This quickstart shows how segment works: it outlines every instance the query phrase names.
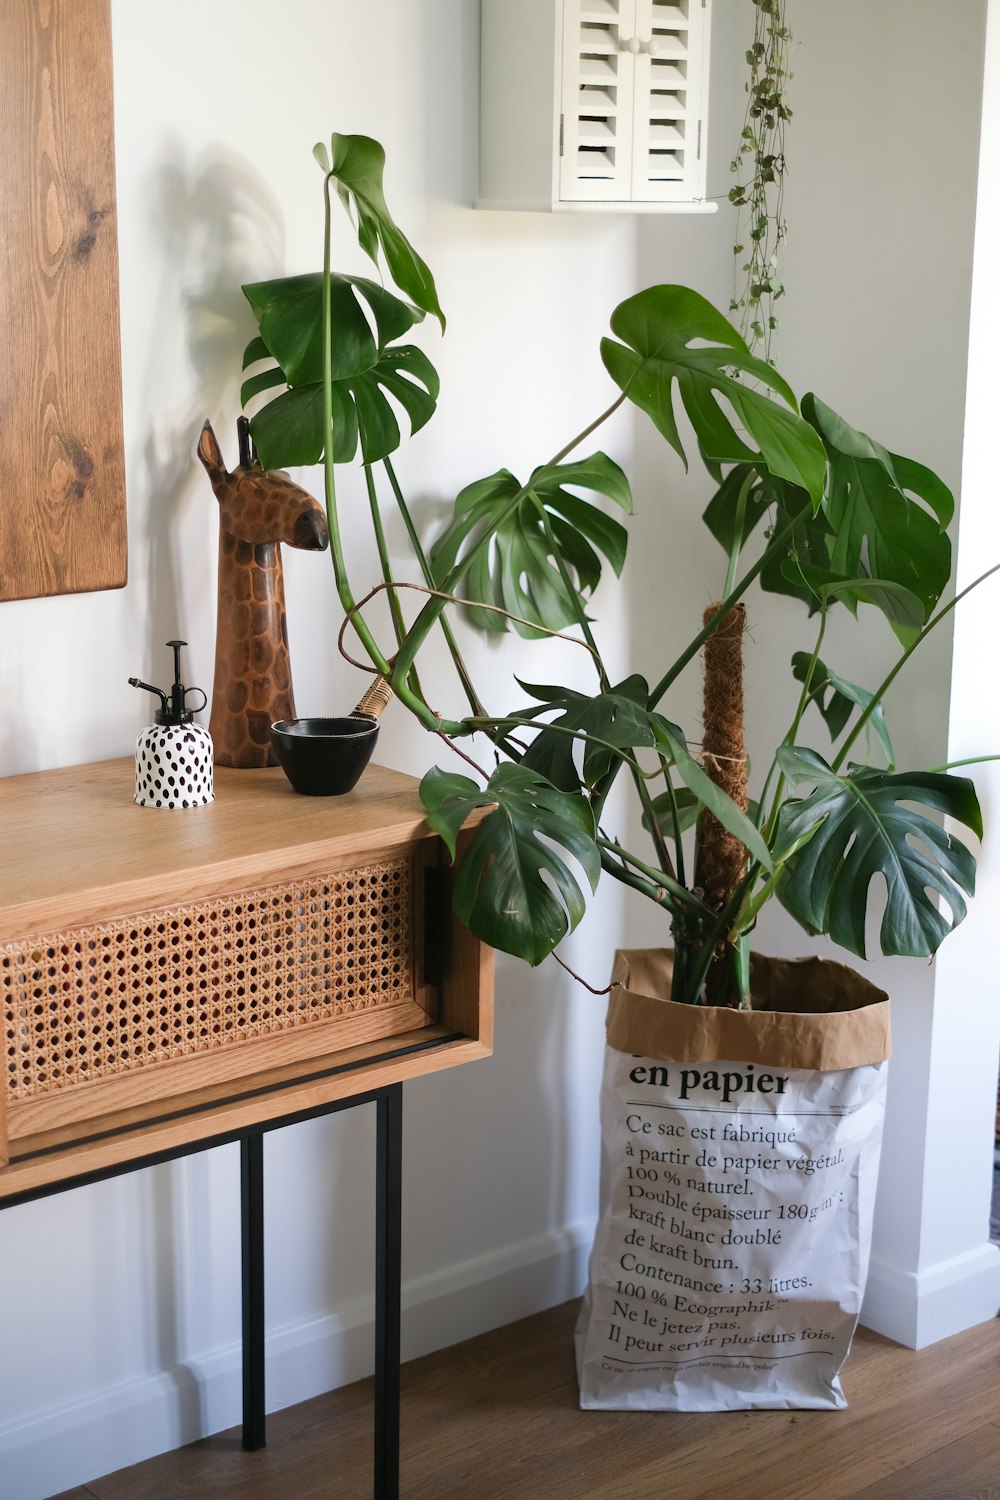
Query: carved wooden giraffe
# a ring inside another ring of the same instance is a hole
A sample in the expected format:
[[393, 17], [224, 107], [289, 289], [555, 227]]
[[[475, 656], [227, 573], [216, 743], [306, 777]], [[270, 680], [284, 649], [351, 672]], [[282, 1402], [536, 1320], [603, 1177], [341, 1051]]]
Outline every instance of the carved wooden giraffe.
[[250, 454], [241, 428], [241, 466], [227, 472], [212, 426], [206, 421], [196, 448], [220, 505], [220, 532], [215, 673], [210, 726], [218, 765], [246, 768], [277, 764], [270, 745], [270, 723], [295, 717], [288, 643], [280, 542], [308, 550], [324, 550], [329, 542], [325, 512], [317, 501], [280, 471], [266, 472]]

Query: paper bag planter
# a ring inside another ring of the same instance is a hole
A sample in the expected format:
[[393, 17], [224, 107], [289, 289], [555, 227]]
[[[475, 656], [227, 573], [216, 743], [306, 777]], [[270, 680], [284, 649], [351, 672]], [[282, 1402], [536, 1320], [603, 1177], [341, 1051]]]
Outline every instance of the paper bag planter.
[[601, 1100], [604, 1199], [590, 1263], [590, 1280], [576, 1332], [581, 1407], [688, 1410], [760, 1408], [837, 1408], [846, 1405], [839, 1378], [856, 1326], [866, 1279], [883, 1115], [889, 1039], [888, 997], [846, 966], [816, 959], [785, 961], [752, 958], [753, 1011], [679, 1005], [659, 997], [669, 992], [671, 956], [657, 949], [618, 954], [607, 1022], [608, 1041]]

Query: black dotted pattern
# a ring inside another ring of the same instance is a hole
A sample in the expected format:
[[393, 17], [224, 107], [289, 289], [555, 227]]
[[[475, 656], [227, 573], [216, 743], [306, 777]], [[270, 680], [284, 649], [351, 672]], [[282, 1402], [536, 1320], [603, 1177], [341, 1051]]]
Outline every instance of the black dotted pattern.
[[214, 801], [213, 766], [213, 747], [210, 735], [200, 726], [189, 724], [182, 726], [152, 726], [141, 733], [136, 743], [135, 802], [141, 806], [172, 809], [191, 808]]

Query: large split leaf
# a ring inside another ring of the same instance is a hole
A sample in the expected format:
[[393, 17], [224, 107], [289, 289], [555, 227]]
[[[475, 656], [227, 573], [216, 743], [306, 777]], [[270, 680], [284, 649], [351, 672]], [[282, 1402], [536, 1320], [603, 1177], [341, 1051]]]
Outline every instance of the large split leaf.
[[[395, 452], [401, 441], [400, 426], [386, 393], [393, 395], [409, 416], [411, 431], [416, 432], [428, 421], [435, 409], [439, 385], [436, 371], [422, 351], [408, 344], [384, 351], [372, 368], [350, 379], [334, 383], [332, 391], [332, 455], [335, 463], [351, 462], [360, 447], [364, 463], [373, 463]], [[285, 389], [251, 420], [251, 431], [262, 465], [269, 469], [317, 463], [323, 454], [323, 395], [320, 383]]]
[[623, 755], [636, 748], [655, 745], [654, 718], [649, 709], [649, 686], [641, 676], [634, 675], [608, 690], [591, 697], [564, 687], [519, 683], [542, 707], [528, 712], [535, 715], [552, 710], [556, 716], [538, 732], [520, 763], [540, 775], [562, 790], [574, 791], [585, 785], [592, 788], [608, 771], [617, 751]]
[[[784, 746], [778, 753], [779, 765], [792, 783], [812, 782], [812, 792], [784, 804], [779, 818], [776, 860], [782, 861], [782, 850], [792, 850], [777, 892], [782, 903], [807, 931], [826, 934], [858, 956], [866, 957], [866, 919], [874, 889], [884, 882], [885, 904], [880, 931], [880, 949], [886, 955], [930, 956], [966, 913], [965, 897], [975, 892], [975, 858], [963, 844], [923, 810], [950, 817], [981, 836], [981, 814], [972, 782], [947, 773], [892, 773], [855, 766], [842, 777], [812, 750]], [[937, 897], [941, 897], [949, 910], [942, 910]]]
[[[803, 398], [803, 411], [822, 439], [830, 459], [830, 487], [823, 506], [833, 534], [829, 562], [830, 573], [843, 580], [879, 580], [904, 589], [909, 597], [919, 601], [922, 624], [927, 620], [947, 584], [951, 568], [951, 546], [945, 528], [952, 516], [954, 500], [946, 487], [933, 473], [912, 461], [897, 457], [854, 428], [813, 395]], [[912, 627], [896, 616], [900, 596], [888, 592], [880, 599], [864, 600], [878, 603], [903, 638], [912, 637]]]
[[[439, 387], [438, 375], [427, 356], [413, 345], [390, 345], [390, 341], [404, 335], [424, 314], [365, 278], [333, 275], [331, 282], [333, 405], [333, 461], [350, 462], [360, 445], [364, 462], [372, 463], [396, 451], [401, 439], [394, 403], [406, 411], [412, 433], [418, 431], [434, 413]], [[268, 469], [317, 463], [323, 452], [322, 355], [322, 276], [318, 273], [247, 285], [243, 289], [259, 321], [260, 335], [247, 346], [244, 369], [267, 360], [266, 368], [247, 379], [242, 388], [243, 403], [266, 390], [286, 386], [251, 420], [251, 431], [262, 465]]]
[[433, 770], [421, 781], [420, 794], [431, 827], [442, 837], [454, 858], [459, 830], [473, 811], [486, 806], [494, 809], [481, 821], [463, 854], [456, 879], [454, 911], [485, 943], [537, 965], [583, 917], [587, 900], [567, 857], [583, 871], [593, 891], [601, 873], [592, 812], [585, 797], [563, 793], [521, 765], [505, 763], [497, 769], [485, 790], [465, 776]]
[[[687, 288], [667, 285], [650, 288], [620, 304], [612, 315], [611, 327], [619, 342], [605, 338], [601, 347], [605, 366], [622, 391], [649, 416], [672, 447], [687, 462], [672, 401], [675, 382], [703, 453], [712, 461], [738, 463], [755, 459], [758, 451], [771, 472], [803, 488], [817, 505], [825, 487], [826, 455], [816, 433], [798, 414], [793, 392], [772, 366], [754, 357], [735, 328], [705, 298]], [[780, 403], [734, 377], [736, 369], [782, 398]]]
[[574, 491], [585, 490], [607, 498], [630, 513], [632, 497], [624, 471], [600, 451], [587, 458], [552, 468], [538, 468], [525, 486], [506, 469], [468, 486], [457, 497], [453, 519], [431, 552], [432, 567], [439, 582], [444, 581], [481, 538], [491, 534], [490, 546], [481, 548], [468, 568], [452, 579], [454, 590], [473, 602], [469, 618], [483, 630], [502, 631], [510, 627], [529, 638], [576, 623], [580, 598], [589, 599], [600, 578], [604, 558], [619, 575], [625, 559], [627, 536], [623, 525]]
[[[255, 315], [265, 348], [291, 385], [318, 383], [322, 378], [322, 273], [313, 273], [247, 284], [242, 289]], [[332, 362], [334, 380], [349, 378], [373, 367], [381, 348], [406, 334], [425, 314], [369, 279], [332, 273], [331, 278], [331, 325], [334, 331]]]
[[684, 785], [750, 853], [765, 869], [772, 869], [771, 853], [751, 819], [717, 786], [690, 753], [682, 730], [649, 707], [649, 687], [641, 676], [635, 675], [613, 688], [589, 698], [569, 689], [521, 685], [543, 700], [545, 709], [557, 710], [556, 716], [529, 747], [522, 763], [566, 789], [581, 785], [574, 753], [575, 736], [583, 739], [583, 782], [592, 787], [609, 771], [616, 750], [623, 754], [635, 748], [654, 747], [667, 765], [673, 766]]
[[751, 464], [737, 464], [726, 474], [702, 516], [710, 532], [729, 556], [737, 542], [740, 547], [763, 521], [768, 521], [770, 531], [787, 534], [783, 546], [763, 567], [759, 581], [764, 590], [800, 599], [812, 609], [817, 608], [816, 580], [830, 581], [829, 564], [832, 531], [822, 511], [812, 513], [809, 496], [802, 488], [767, 473], [759, 474], [741, 504], [741, 492], [747, 477], [757, 472]]
[[[445, 326], [432, 274], [389, 214], [382, 187], [385, 157], [382, 147], [369, 137], [333, 135], [330, 150], [319, 144], [313, 152], [347, 209], [355, 214], [359, 244], [374, 261], [381, 249], [395, 285], [410, 301], [404, 301], [374, 280], [330, 272], [330, 313], [333, 416], [332, 457], [335, 463], [351, 461], [360, 446], [363, 461], [370, 464], [393, 453], [401, 441], [396, 408], [403, 408], [414, 433], [427, 422], [437, 406], [438, 378], [427, 356], [416, 347], [395, 342], [429, 311]], [[264, 468], [313, 464], [323, 454], [323, 273], [251, 283], [243, 287], [261, 330], [245, 351], [244, 370], [266, 359], [267, 367], [252, 374], [243, 384], [242, 403], [269, 392], [276, 393], [251, 421], [251, 433]]]
[[318, 144], [313, 152], [321, 167], [332, 177], [341, 200], [350, 215], [352, 206], [356, 215], [359, 245], [372, 260], [376, 260], [380, 245], [395, 284], [420, 308], [438, 318], [443, 331], [445, 323], [430, 270], [390, 216], [383, 190], [385, 155], [382, 145], [368, 136], [332, 134], [331, 150], [328, 154], [324, 145]]

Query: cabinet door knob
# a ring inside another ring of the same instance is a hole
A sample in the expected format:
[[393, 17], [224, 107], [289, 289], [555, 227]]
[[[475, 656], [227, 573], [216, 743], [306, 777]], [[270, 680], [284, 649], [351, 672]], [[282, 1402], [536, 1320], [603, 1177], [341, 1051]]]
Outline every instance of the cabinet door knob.
[[619, 45], [619, 50], [630, 53], [634, 56], [639, 54], [642, 49], [642, 44], [638, 37], [634, 36], [626, 40], [621, 41]]

